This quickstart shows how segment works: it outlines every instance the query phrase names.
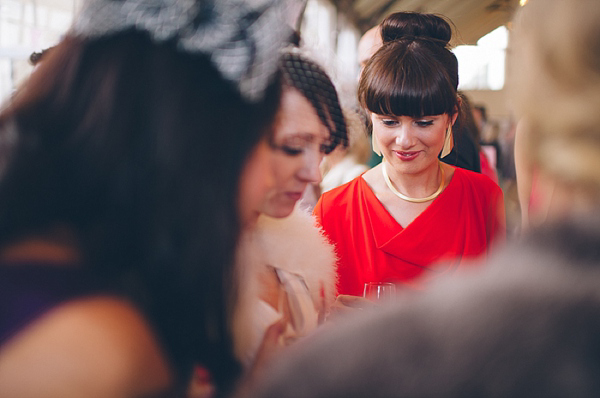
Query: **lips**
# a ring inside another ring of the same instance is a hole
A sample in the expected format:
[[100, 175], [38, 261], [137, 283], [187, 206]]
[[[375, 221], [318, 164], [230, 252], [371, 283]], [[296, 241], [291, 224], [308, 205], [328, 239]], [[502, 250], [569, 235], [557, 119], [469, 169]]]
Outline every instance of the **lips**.
[[287, 197], [291, 200], [296, 201], [300, 200], [302, 198], [303, 192], [286, 192], [285, 195]]
[[404, 161], [411, 161], [415, 159], [420, 153], [420, 151], [394, 151], [394, 154], [400, 159]]

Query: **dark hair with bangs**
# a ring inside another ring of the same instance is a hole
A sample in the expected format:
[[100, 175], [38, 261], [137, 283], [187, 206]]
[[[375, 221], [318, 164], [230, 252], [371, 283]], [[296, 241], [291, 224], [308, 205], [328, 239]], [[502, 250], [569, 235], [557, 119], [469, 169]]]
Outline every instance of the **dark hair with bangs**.
[[367, 63], [360, 79], [358, 90], [358, 98], [363, 107], [376, 114], [418, 117], [429, 115], [447, 114], [452, 115], [458, 111], [459, 103], [457, 94], [458, 80], [458, 63], [454, 54], [447, 48], [452, 32], [450, 24], [441, 17], [433, 14], [425, 14], [406, 12], [399, 12], [389, 16], [381, 23], [382, 46]]

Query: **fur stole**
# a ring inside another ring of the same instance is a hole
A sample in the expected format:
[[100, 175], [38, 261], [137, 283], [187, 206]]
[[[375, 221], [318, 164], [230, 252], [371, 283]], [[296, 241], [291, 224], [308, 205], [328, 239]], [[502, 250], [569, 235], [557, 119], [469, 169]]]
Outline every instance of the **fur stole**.
[[239, 287], [239, 291], [233, 319], [233, 331], [236, 356], [247, 365], [262, 340], [265, 327], [272, 323], [272, 319], [260, 319], [262, 314], [259, 314], [259, 276], [268, 264], [302, 276], [310, 291], [315, 306], [319, 307], [325, 304], [326, 310], [335, 302], [337, 277], [336, 268], [337, 259], [333, 247], [327, 240], [317, 225], [313, 216], [297, 206], [291, 215], [281, 220], [262, 215], [253, 229], [244, 232], [237, 251], [236, 270]]

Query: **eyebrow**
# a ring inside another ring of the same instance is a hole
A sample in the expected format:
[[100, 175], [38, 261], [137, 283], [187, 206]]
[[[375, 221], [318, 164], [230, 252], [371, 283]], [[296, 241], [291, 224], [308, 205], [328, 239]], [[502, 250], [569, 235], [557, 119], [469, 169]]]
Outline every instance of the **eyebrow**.
[[402, 117], [408, 117], [414, 120], [424, 119], [425, 118], [438, 119], [443, 115], [425, 115], [417, 117], [410, 116], [406, 115], [382, 115], [375, 113], [372, 114], [379, 119], [394, 118], [396, 119]]
[[307, 141], [312, 141], [316, 139], [318, 139], [329, 140], [331, 135], [329, 132], [325, 135], [309, 131], [296, 131], [298, 132], [288, 133], [285, 137], [281, 138], [284, 140], [289, 139], [303, 139]]

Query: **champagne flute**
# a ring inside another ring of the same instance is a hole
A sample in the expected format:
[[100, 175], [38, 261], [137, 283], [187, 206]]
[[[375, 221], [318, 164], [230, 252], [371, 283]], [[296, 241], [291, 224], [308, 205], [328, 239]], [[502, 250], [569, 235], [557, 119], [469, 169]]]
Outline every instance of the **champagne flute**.
[[368, 282], [364, 284], [364, 288], [363, 297], [373, 301], [388, 301], [395, 297], [396, 289], [394, 283], [384, 282]]

